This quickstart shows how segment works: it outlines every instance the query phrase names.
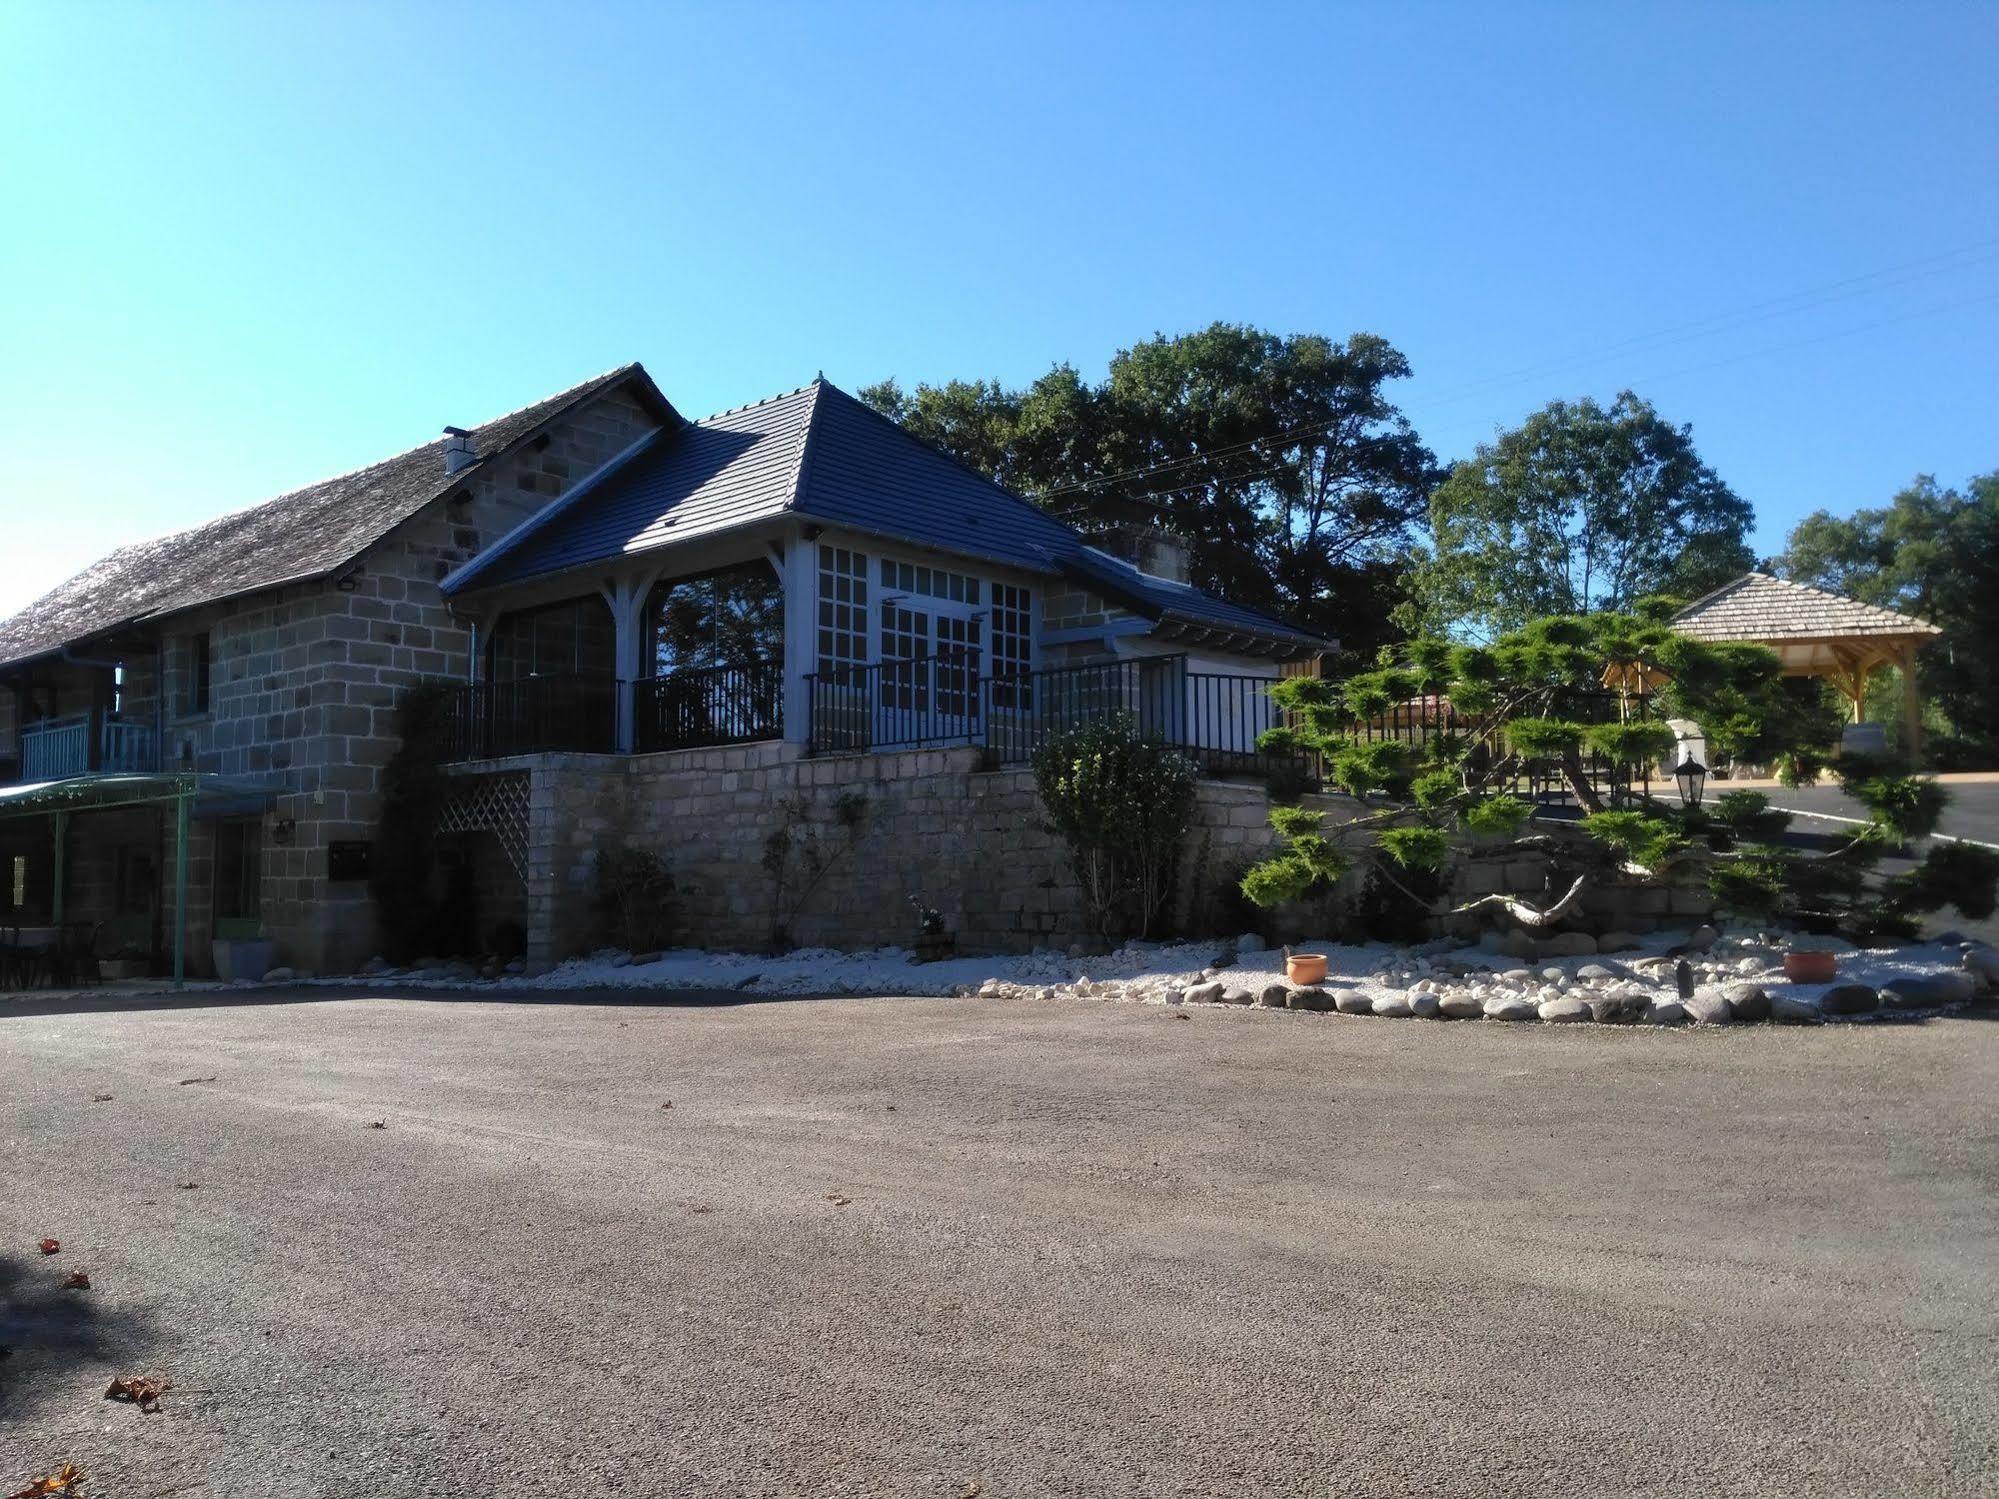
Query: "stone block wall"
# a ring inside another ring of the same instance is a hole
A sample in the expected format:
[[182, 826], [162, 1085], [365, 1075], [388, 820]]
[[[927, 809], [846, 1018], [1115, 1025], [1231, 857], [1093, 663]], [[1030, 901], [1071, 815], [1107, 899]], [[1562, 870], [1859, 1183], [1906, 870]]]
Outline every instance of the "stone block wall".
[[[662, 859], [680, 884], [679, 917], [689, 940], [717, 947], [760, 948], [771, 939], [775, 881], [763, 865], [766, 842], [781, 827], [820, 840], [836, 861], [803, 904], [775, 913], [795, 945], [853, 948], [908, 943], [917, 925], [911, 896], [939, 910], [965, 950], [1017, 951], [1089, 941], [1063, 843], [1046, 829], [1030, 770], [985, 770], [978, 749], [957, 748], [807, 760], [774, 743], [631, 757], [546, 754], [498, 764], [497, 769], [527, 768], [533, 776], [530, 869], [525, 893], [530, 952], [537, 957], [571, 956], [603, 940], [592, 902], [596, 851], [618, 841], [651, 851]], [[1258, 786], [1204, 781], [1198, 789], [1193, 839], [1218, 852], [1210, 869], [1248, 861], [1272, 846], [1266, 792]], [[860, 796], [867, 810], [850, 846], [833, 813], [843, 796]], [[1183, 881], [1179, 920], [1212, 894]]]

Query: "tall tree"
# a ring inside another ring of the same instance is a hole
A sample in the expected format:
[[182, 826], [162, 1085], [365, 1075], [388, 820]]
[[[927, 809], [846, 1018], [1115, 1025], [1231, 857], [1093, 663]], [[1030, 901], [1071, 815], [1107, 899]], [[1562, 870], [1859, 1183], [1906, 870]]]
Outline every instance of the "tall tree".
[[1819, 510], [1797, 523], [1776, 566], [1784, 576], [1927, 619], [1944, 630], [1944, 636], [1917, 654], [1919, 683], [1926, 697], [1941, 710], [1952, 728], [1951, 740], [1931, 745], [1938, 762], [1989, 765], [1999, 756], [1999, 470], [1972, 478], [1962, 491], [1941, 487], [1932, 476], [1921, 476], [1894, 496], [1886, 508], [1864, 509], [1844, 519]]
[[1552, 403], [1455, 466], [1430, 499], [1432, 550], [1416, 577], [1417, 613], [1427, 627], [1489, 637], [1541, 616], [1627, 609], [1638, 597], [1659, 592], [1695, 597], [1750, 569], [1755, 559], [1744, 541], [1754, 513], [1696, 454], [1689, 427], [1671, 425], [1647, 402], [1627, 390], [1607, 409], [1591, 399]]
[[1084, 527], [1141, 519], [1160, 522], [1189, 540], [1194, 582], [1341, 638], [1362, 651], [1392, 637], [1388, 608], [1400, 598], [1399, 575], [1439, 468], [1385, 391], [1410, 372], [1406, 359], [1383, 339], [1363, 332], [1342, 342], [1315, 335], [1282, 336], [1220, 322], [1193, 334], [1157, 337], [1116, 354], [1102, 383], [1092, 386], [1069, 366], [1058, 366], [1023, 390], [963, 380], [904, 392], [893, 380], [863, 389], [861, 396], [910, 431]]

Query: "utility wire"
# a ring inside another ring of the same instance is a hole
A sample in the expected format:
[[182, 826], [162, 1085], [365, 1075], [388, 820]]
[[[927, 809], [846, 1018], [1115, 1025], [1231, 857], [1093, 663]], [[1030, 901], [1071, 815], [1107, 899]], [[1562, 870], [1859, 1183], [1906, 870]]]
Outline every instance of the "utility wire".
[[[1502, 383], [1544, 374], [1579, 363], [1597, 362], [1616, 353], [1651, 344], [1666, 346], [1902, 285], [1929, 276], [1971, 267], [1999, 257], [1999, 240], [1965, 246], [1938, 255], [1770, 299], [1730, 313], [1622, 341], [1592, 354], [1570, 356], [1479, 380], [1451, 389], [1427, 403], [1432, 406], [1460, 400]], [[1039, 502], [1198, 466], [1270, 443], [1286, 443], [1304, 436], [1322, 434], [1348, 417], [1273, 432], [1182, 458], [1063, 485], [1040, 492]], [[1714, 363], [1642, 378], [1632, 383], [1666, 378], [1836, 338], [1991, 300], [1980, 296], [1800, 341], [1736, 355]], [[1399, 435], [1359, 439], [1362, 444], [1383, 445], [1403, 440]]]

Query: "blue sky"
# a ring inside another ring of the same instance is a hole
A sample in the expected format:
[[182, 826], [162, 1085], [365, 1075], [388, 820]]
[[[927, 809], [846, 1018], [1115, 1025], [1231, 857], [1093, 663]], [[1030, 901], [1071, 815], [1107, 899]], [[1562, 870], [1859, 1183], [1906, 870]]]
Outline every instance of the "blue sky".
[[703, 414], [826, 375], [843, 385], [985, 375], [1021, 382], [1064, 359], [1095, 375], [1119, 346], [1222, 318], [1291, 331], [1382, 333], [1415, 365], [1397, 398], [1436, 451], [1452, 458], [1549, 399], [1636, 389], [1693, 430], [1701, 452], [1758, 510], [1764, 552], [1807, 510], [1878, 504], [1918, 471], [1954, 482], [1999, 465], [1999, 7], [1794, 5], [1261, 7], [1099, 5], [365, 6], [32, 5], [0, 7], [0, 507], [0, 611], [16, 607], [113, 544], [181, 527], [499, 413], [635, 357], [686, 412]]

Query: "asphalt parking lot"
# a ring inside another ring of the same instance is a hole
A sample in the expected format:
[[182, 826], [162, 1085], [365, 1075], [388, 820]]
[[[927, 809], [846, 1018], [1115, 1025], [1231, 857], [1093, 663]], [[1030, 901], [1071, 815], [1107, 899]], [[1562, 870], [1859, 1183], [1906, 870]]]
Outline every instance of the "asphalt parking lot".
[[[1991, 1491], [1999, 1464], [1999, 1145], [1992, 1119], [1999, 1027], [1977, 1016], [1912, 1024], [1670, 1033], [1064, 1003], [867, 999], [736, 1002], [396, 998], [221, 995], [218, 1002], [121, 1010], [0, 1002], [0, 1345], [0, 1493], [72, 1461], [91, 1495], [1965, 1494]], [[101, 1398], [111, 1375], [156, 1371], [174, 1380], [158, 1415]]]

